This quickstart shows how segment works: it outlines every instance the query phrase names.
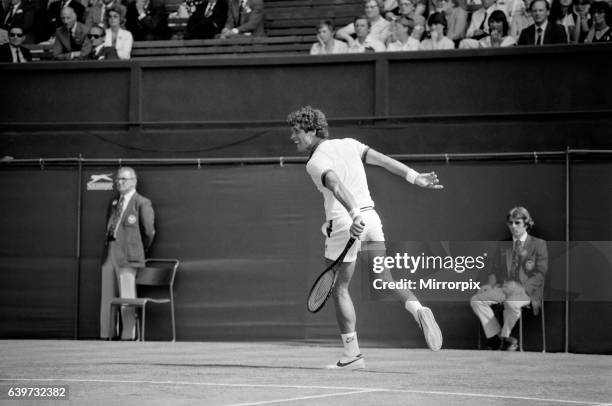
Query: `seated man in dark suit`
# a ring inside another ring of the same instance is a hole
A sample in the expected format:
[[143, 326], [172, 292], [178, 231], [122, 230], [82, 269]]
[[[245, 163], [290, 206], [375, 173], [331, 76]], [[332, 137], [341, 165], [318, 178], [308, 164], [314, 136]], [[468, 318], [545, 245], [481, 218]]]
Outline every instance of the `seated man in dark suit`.
[[170, 39], [170, 32], [168, 26], [168, 18], [163, 0], [135, 0], [127, 5], [126, 24], [126, 29], [131, 32], [135, 41], [165, 40]]
[[550, 4], [545, 0], [533, 0], [530, 5], [530, 11], [534, 20], [533, 24], [522, 30], [518, 41], [518, 45], [532, 45], [555, 44], [568, 44], [568, 39], [564, 27], [548, 19], [550, 12]]
[[77, 22], [85, 23], [85, 8], [79, 0], [58, 0], [53, 2], [48, 6], [47, 15], [47, 29], [48, 33], [47, 38], [54, 35], [56, 29], [62, 26], [61, 15], [61, 11], [66, 7], [70, 7], [75, 13]]
[[115, 60], [119, 59], [118, 54], [115, 48], [111, 46], [104, 46], [105, 40], [105, 36], [106, 30], [100, 26], [95, 26], [91, 27], [88, 37], [92, 45], [92, 49], [90, 53], [84, 59], [97, 60], [101, 60], [106, 59]]
[[228, 11], [228, 5], [227, 0], [205, 0], [198, 4], [194, 12], [188, 19], [186, 31], [184, 39], [211, 39], [220, 33], [226, 22]]
[[31, 61], [31, 54], [29, 50], [22, 46], [24, 39], [24, 34], [23, 29], [19, 26], [13, 26], [9, 28], [9, 43], [0, 46], [0, 62], [6, 62], [21, 63]]
[[261, 36], [265, 35], [264, 30], [264, 7], [263, 0], [229, 0], [227, 21], [221, 33], [221, 38], [226, 38], [239, 35], [256, 36]]
[[[546, 241], [532, 236], [527, 232], [533, 227], [534, 221], [525, 207], [513, 207], [506, 216], [507, 225], [512, 235], [512, 244], [502, 244], [493, 256], [487, 283], [471, 299], [472, 308], [482, 324], [487, 339], [488, 347], [495, 350], [499, 349], [514, 351], [518, 348], [518, 340], [510, 335], [514, 326], [521, 316], [521, 308], [531, 304], [534, 314], [538, 314], [543, 294], [545, 275], [548, 269], [548, 254]], [[500, 326], [490, 306], [497, 303], [504, 303], [503, 326]]]
[[56, 30], [55, 35], [55, 41], [53, 45], [53, 57], [57, 60], [63, 60], [84, 59], [91, 51], [91, 43], [87, 37], [88, 32], [87, 28], [82, 23], [78, 22], [74, 10], [70, 7], [65, 7], [61, 12], [60, 16], [63, 25]]

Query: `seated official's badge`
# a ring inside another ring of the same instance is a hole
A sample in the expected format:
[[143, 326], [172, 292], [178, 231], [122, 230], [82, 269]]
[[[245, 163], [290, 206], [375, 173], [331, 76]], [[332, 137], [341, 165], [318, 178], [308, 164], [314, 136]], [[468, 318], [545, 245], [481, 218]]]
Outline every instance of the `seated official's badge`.
[[127, 217], [127, 222], [132, 225], [136, 223], [136, 219], [137, 220], [135, 215], [132, 214]]

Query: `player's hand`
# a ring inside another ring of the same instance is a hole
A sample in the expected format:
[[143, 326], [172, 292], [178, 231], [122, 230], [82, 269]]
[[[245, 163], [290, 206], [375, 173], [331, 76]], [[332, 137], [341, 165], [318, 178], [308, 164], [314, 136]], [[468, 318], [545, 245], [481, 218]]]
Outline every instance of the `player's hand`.
[[437, 176], [435, 172], [431, 172], [429, 173], [422, 173], [417, 176], [415, 180], [415, 184], [421, 187], [428, 188], [437, 189], [441, 189], [445, 187], [440, 184]]
[[363, 232], [365, 228], [365, 223], [362, 218], [361, 216], [356, 216], [353, 220], [353, 222], [350, 228], [350, 235], [355, 238], [359, 238], [359, 237]]

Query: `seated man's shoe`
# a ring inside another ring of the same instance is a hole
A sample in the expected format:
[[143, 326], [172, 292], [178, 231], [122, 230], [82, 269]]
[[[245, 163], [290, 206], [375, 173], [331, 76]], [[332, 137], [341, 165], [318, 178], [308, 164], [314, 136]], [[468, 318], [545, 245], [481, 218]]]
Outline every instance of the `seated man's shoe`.
[[343, 369], [348, 370], [357, 369], [361, 369], [365, 368], [365, 362], [364, 358], [361, 353], [354, 357], [344, 357], [336, 362], [335, 364], [327, 365], [324, 369]]
[[509, 336], [511, 337], [507, 337], [503, 338], [503, 345], [502, 350], [507, 351], [517, 351], [518, 349], [518, 341], [516, 338]]
[[502, 347], [503, 342], [501, 338], [497, 335], [494, 336], [487, 339], [487, 349], [497, 351], [495, 350], [500, 350]]
[[430, 309], [426, 307], [423, 307], [417, 311], [418, 323], [422, 330], [427, 344], [430, 349], [434, 351], [438, 351], [441, 348], [443, 339], [440, 329], [434, 318], [433, 314]]

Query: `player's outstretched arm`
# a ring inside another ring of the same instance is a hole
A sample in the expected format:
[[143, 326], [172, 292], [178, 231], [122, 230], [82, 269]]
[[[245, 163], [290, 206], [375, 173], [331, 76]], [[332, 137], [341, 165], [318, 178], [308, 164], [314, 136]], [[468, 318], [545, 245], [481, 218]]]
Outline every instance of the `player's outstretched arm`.
[[353, 195], [345, 186], [338, 177], [334, 171], [330, 170], [325, 175], [324, 179], [325, 183], [324, 182], [325, 187], [331, 191], [336, 199], [342, 204], [349, 213], [353, 221], [350, 230], [351, 236], [358, 237], [363, 231], [365, 227], [365, 223], [364, 223], [360, 213], [360, 209]]
[[366, 163], [382, 167], [388, 171], [405, 179], [410, 182], [422, 187], [437, 189], [442, 189], [443, 185], [439, 184], [439, 181], [435, 172], [425, 173], [419, 173], [406, 165], [373, 149], [369, 149], [366, 155]]

